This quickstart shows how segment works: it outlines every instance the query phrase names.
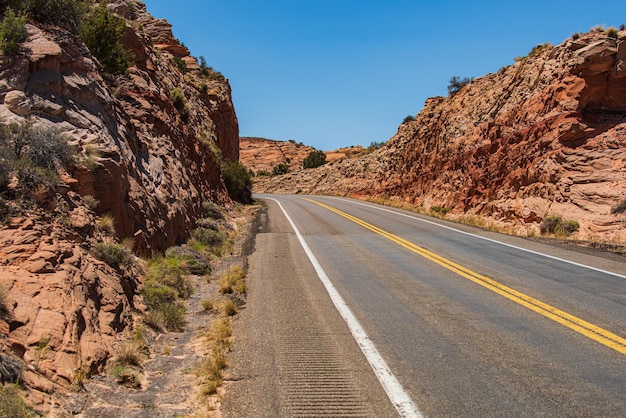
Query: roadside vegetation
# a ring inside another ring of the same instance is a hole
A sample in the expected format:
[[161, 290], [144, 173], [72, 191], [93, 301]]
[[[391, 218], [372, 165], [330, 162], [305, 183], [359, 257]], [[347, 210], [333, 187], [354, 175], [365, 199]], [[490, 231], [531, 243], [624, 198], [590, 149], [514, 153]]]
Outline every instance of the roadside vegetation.
[[312, 168], [316, 168], [326, 164], [326, 154], [322, 151], [318, 150], [314, 150], [309, 153], [307, 157], [303, 161], [303, 168], [308, 169]]
[[249, 169], [247, 169], [240, 161], [225, 161], [222, 166], [221, 171], [224, 182], [229, 194], [232, 199], [244, 204], [250, 204], [253, 202], [252, 197], [252, 176]]

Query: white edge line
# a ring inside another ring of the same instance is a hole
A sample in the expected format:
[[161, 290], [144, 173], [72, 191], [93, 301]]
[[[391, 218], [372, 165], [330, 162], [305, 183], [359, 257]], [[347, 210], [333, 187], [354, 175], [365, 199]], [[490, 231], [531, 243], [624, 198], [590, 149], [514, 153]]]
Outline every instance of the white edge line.
[[619, 278], [626, 279], [626, 275], [621, 274], [598, 268], [554, 256], [535, 251], [482, 236], [467, 232], [448, 226], [399, 212], [371, 204], [365, 204], [361, 202], [328, 196], [324, 196], [334, 199], [340, 200], [357, 205], [368, 207], [374, 209], [391, 213], [443, 228], [462, 234], [511, 248], [558, 261], [605, 274], [614, 276]]
[[277, 203], [280, 208], [293, 229], [300, 243], [312, 264], [319, 278], [325, 287], [333, 303], [343, 318], [374, 372], [386, 393], [401, 417], [421, 418], [422, 416], [418, 409], [392, 372], [366, 333], [332, 283], [294, 223], [282, 205], [278, 200], [271, 198], [267, 198]]

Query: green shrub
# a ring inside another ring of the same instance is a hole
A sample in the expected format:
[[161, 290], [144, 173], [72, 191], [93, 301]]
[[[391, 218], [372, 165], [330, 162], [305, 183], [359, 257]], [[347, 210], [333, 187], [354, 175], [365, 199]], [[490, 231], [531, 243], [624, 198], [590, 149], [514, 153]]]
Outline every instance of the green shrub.
[[105, 70], [115, 75], [125, 74], [128, 68], [132, 65], [134, 58], [131, 53], [124, 48], [120, 42], [125, 32], [125, 24], [124, 20], [111, 15], [107, 9], [106, 2], [101, 2], [87, 17], [81, 27], [80, 33], [83, 40], [90, 50], [93, 55], [100, 61]]
[[172, 57], [171, 60], [174, 64], [182, 73], [186, 73], [187, 71], [187, 66], [186, 62], [182, 59], [178, 57]]
[[117, 269], [121, 266], [129, 266], [132, 262], [132, 257], [130, 251], [124, 246], [120, 244], [101, 242], [94, 245], [91, 252], [93, 256], [109, 265], [110, 266]]
[[155, 328], [160, 329], [164, 328], [170, 331], [181, 331], [185, 324], [186, 307], [177, 300], [178, 294], [176, 290], [160, 283], [155, 280], [149, 280], [145, 283], [144, 294], [144, 298], [148, 311], [145, 319], [147, 323]]
[[280, 163], [273, 167], [273, 175], [281, 175], [286, 174], [290, 171], [289, 166], [283, 163]]
[[415, 120], [415, 117], [411, 115], [409, 115], [405, 117], [402, 123], [405, 124], [411, 122]]
[[323, 151], [315, 150], [310, 152], [308, 156], [303, 160], [303, 166], [306, 170], [306, 168], [315, 168], [326, 164], [326, 155]]
[[19, 190], [24, 193], [40, 190], [47, 190], [59, 182], [59, 178], [55, 172], [49, 169], [39, 167], [35, 165], [28, 159], [22, 159], [17, 162], [17, 171], [16, 169]]
[[222, 165], [221, 172], [226, 188], [231, 198], [241, 203], [247, 204], [252, 203], [252, 180], [250, 172], [243, 164], [238, 161], [227, 161]]
[[443, 206], [436, 205], [431, 207], [431, 211], [443, 215], [441, 216], [445, 216], [450, 210], [451, 209]]
[[170, 97], [175, 108], [180, 111], [181, 109], [185, 107], [186, 103], [186, 99], [181, 89], [179, 88], [173, 88], [170, 93]]
[[40, 189], [48, 189], [60, 181], [55, 171], [59, 168], [68, 168], [75, 160], [76, 150], [68, 144], [66, 138], [59, 130], [52, 128], [34, 127], [29, 123], [11, 125], [0, 130], [0, 190], [5, 190], [9, 176], [16, 176], [18, 183], [18, 190], [22, 192], [34, 191]]
[[210, 247], [214, 247], [221, 246], [227, 238], [224, 235], [224, 234], [214, 229], [199, 227], [192, 231], [192, 237], [197, 241], [202, 244]]
[[191, 274], [196, 274], [200, 275], [207, 274], [211, 272], [209, 261], [200, 253], [188, 247], [175, 246], [167, 249], [165, 253], [165, 258], [175, 258], [181, 261], [182, 268], [187, 272]]
[[533, 48], [528, 55], [530, 57], [534, 56], [542, 52], [547, 49], [551, 48], [552, 46], [552, 44], [548, 43], [544, 43], [542, 44], [538, 44], [534, 47]]
[[19, 392], [17, 385], [13, 384], [9, 385], [4, 385], [0, 386], [0, 417], [23, 418], [28, 418], [36, 415], [26, 404]]
[[454, 95], [463, 88], [463, 87], [472, 82], [473, 79], [468, 77], [462, 78], [458, 76], [452, 76], [447, 87], [449, 95], [452, 96]]
[[0, 49], [6, 54], [15, 54], [19, 52], [20, 44], [26, 41], [28, 37], [25, 27], [26, 19], [26, 15], [23, 13], [17, 13], [11, 8], [7, 8], [2, 21], [0, 24]]
[[222, 210], [220, 206], [214, 203], [209, 201], [205, 201], [202, 205], [204, 213], [204, 217], [208, 218], [217, 219], [223, 219], [223, 215]]
[[84, 19], [87, 11], [87, 2], [80, 0], [29, 0], [26, 9], [30, 17], [36, 21], [42, 23], [55, 25], [66, 29], [76, 34], [79, 30], [80, 25]]
[[194, 289], [192, 284], [187, 276], [187, 272], [185, 268], [185, 262], [177, 257], [171, 256], [166, 257], [156, 257], [149, 261], [148, 266], [148, 278], [158, 283], [176, 291], [176, 295], [181, 298], [186, 299], [192, 294]]

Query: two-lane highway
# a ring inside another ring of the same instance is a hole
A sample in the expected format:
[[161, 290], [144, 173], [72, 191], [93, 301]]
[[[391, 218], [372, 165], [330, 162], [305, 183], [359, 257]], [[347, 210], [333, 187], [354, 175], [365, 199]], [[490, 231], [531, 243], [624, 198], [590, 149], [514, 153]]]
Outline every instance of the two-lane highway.
[[[267, 235], [280, 223], [282, 238], [292, 242], [288, 256], [270, 260], [275, 264], [293, 258], [311, 264], [311, 255], [320, 268], [303, 268], [303, 286], [319, 286], [321, 270], [330, 284], [330, 293], [336, 292], [399, 386], [417, 408], [414, 415], [435, 416], [625, 416], [626, 406], [626, 267], [623, 262], [482, 231], [368, 203], [340, 198], [312, 196], [261, 196], [268, 204]], [[251, 266], [250, 310], [256, 303], [254, 293], [268, 278], [255, 275], [255, 265], [269, 262], [258, 242]], [[279, 406], [288, 404], [289, 383], [276, 382], [276, 414], [322, 416], [313, 409], [303, 414]], [[355, 415], [387, 416], [388, 410], [363, 409]], [[279, 372], [286, 369], [277, 350], [271, 361]], [[375, 388], [362, 393], [363, 399], [379, 399]], [[293, 277], [271, 279], [288, 287]], [[310, 316], [306, 309], [289, 314]], [[242, 362], [232, 365], [237, 375]], [[314, 303], [323, 303], [318, 295]], [[231, 404], [227, 395], [225, 405]]]

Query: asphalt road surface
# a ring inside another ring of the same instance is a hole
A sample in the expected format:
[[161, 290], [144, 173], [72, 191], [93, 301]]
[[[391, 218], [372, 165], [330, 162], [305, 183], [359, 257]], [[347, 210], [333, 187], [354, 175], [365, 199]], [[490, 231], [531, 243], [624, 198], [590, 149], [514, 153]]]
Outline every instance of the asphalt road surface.
[[361, 201], [330, 197], [261, 195], [268, 207], [250, 262], [248, 305], [235, 324], [235, 345], [222, 409], [225, 417], [342, 416], [509, 417], [626, 417], [626, 264], [618, 258], [483, 231]]

